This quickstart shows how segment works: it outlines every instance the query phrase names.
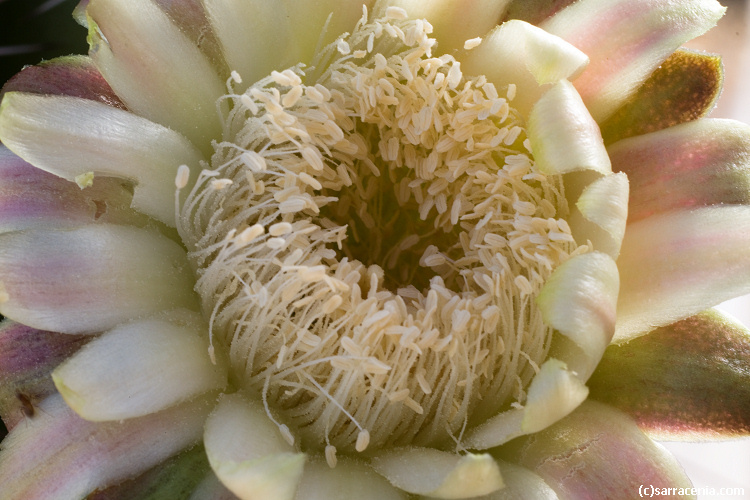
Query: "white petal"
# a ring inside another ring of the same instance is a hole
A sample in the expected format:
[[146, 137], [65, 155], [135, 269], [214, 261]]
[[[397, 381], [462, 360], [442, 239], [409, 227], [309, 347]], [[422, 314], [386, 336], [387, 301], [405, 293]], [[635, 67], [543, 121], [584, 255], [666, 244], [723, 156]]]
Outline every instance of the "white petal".
[[265, 0], [203, 0], [210, 21], [222, 46], [229, 67], [241, 75], [245, 87], [269, 75], [272, 70], [281, 70], [300, 62], [300, 49], [293, 43], [294, 39], [291, 35], [286, 10], [283, 5]]
[[715, 25], [725, 10], [716, 0], [685, 0], [675, 1], [653, 0], [579, 0], [540, 24], [541, 28], [570, 42], [589, 56], [592, 62], [584, 73], [576, 80], [575, 84], [595, 119], [600, 122], [612, 114], [662, 62], [683, 43], [702, 34]]
[[3, 441], [3, 447], [0, 451], [0, 483], [3, 487], [2, 497], [9, 499], [83, 498], [95, 490], [104, 488], [140, 474], [200, 440], [203, 423], [211, 407], [205, 400], [188, 403], [154, 414], [121, 422], [94, 423], [82, 419], [67, 406], [59, 395], [55, 394], [42, 401], [34, 418], [16, 426]]
[[652, 216], [628, 225], [618, 265], [622, 281], [618, 309], [617, 328], [613, 342], [621, 343], [652, 330], [692, 315], [739, 295], [750, 293], [750, 206], [721, 206], [668, 213]]
[[535, 104], [529, 117], [527, 132], [537, 166], [543, 173], [558, 174], [581, 170], [591, 170], [605, 174], [611, 173], [611, 164], [604, 145], [598, 125], [592, 118], [578, 93], [571, 83], [565, 80], [561, 80], [550, 88]]
[[526, 117], [533, 105], [552, 84], [563, 79], [571, 80], [578, 76], [588, 63], [588, 56], [564, 40], [528, 23], [517, 20], [510, 20], [495, 28], [485, 37], [480, 45], [461, 57], [463, 72], [472, 75], [484, 75], [499, 89], [504, 88], [509, 84], [515, 84], [518, 92], [511, 105]]
[[628, 177], [622, 173], [605, 176], [593, 182], [586, 187], [576, 203], [576, 210], [569, 219], [573, 234], [579, 244], [585, 244], [587, 240], [591, 241], [595, 249], [606, 253], [616, 260], [619, 252], [626, 227], [628, 212], [629, 188]]
[[101, 224], [69, 230], [33, 230], [0, 234], [0, 313], [22, 323], [38, 329], [69, 333], [95, 333], [109, 329], [125, 321], [161, 310], [181, 307], [197, 309], [197, 301], [192, 289], [194, 282], [185, 252], [180, 246], [155, 231], [124, 226]]
[[114, 91], [133, 112], [178, 131], [186, 136], [205, 152], [210, 152], [210, 139], [221, 139], [221, 127], [215, 104], [216, 100], [226, 92], [224, 84], [202, 52], [170, 20], [167, 15], [150, 0], [91, 0], [87, 9], [89, 20], [90, 56]]
[[52, 377], [58, 390], [71, 408], [84, 418], [95, 421], [118, 420], [147, 415], [206, 392], [223, 388], [226, 383], [226, 366], [212, 364], [209, 357], [207, 335], [199, 314], [183, 310], [183, 325], [161, 318], [139, 320], [114, 328], [92, 341], [52, 372]]
[[610, 256], [599, 252], [593, 252], [573, 257], [558, 267], [545, 284], [537, 299], [538, 304], [545, 322], [577, 345], [585, 356], [577, 358], [578, 351], [566, 349], [566, 345], [559, 346], [553, 341], [553, 354], [563, 361], [585, 381], [592, 373], [602, 356], [614, 333], [619, 282], [618, 268]]
[[488, 454], [469, 454], [461, 455], [430, 448], [410, 448], [390, 449], [379, 453], [372, 457], [372, 466], [395, 486], [407, 492], [438, 498], [458, 499], [485, 495], [502, 488], [503, 482], [498, 466], [494, 459]]
[[331, 468], [322, 460], [311, 461], [305, 465], [305, 469], [295, 499], [296, 500], [407, 500], [406, 493], [392, 486], [388, 481], [368, 467], [352, 460], [340, 459], [335, 468]]
[[434, 26], [434, 36], [438, 42], [439, 53], [451, 53], [463, 47], [466, 40], [482, 36], [495, 27], [500, 21], [510, 0], [477, 0], [470, 2], [457, 2], [453, 0], [388, 0], [379, 2], [375, 6], [376, 12], [383, 11], [386, 6], [393, 6], [403, 8], [411, 19], [426, 19]]
[[239, 394], [227, 395], [221, 395], [217, 406], [206, 422], [204, 442], [211, 467], [226, 487], [243, 500], [292, 500], [303, 472], [306, 455], [296, 452], [293, 446], [287, 443], [278, 428], [271, 420], [260, 405], [249, 401]]
[[566, 364], [556, 359], [548, 359], [541, 367], [539, 372], [534, 378], [529, 386], [527, 399], [522, 427], [525, 433], [533, 433], [544, 429], [567, 415], [580, 405], [586, 398], [588, 394], [588, 389], [575, 373], [568, 370]]
[[498, 461], [505, 485], [503, 489], [477, 500], [558, 500], [558, 496], [542, 478], [524, 467], [510, 463]]
[[80, 178], [90, 173], [124, 178], [135, 182], [132, 205], [135, 209], [154, 217], [171, 226], [175, 226], [175, 177], [179, 166], [184, 163], [196, 169], [203, 156], [184, 137], [173, 131], [133, 114], [92, 100], [63, 96], [49, 96], [20, 93], [9, 93], [4, 96], [0, 110], [0, 138], [14, 153], [35, 166], [81, 185]]

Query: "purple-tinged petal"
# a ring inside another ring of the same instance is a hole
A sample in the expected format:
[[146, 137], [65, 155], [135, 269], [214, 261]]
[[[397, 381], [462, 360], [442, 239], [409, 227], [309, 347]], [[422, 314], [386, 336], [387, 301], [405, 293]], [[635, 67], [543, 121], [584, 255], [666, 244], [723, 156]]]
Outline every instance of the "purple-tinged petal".
[[631, 183], [628, 223], [632, 223], [650, 216], [675, 210], [684, 210], [711, 205], [750, 205], [750, 126], [731, 120], [706, 119], [686, 123], [648, 134], [618, 141], [608, 148], [614, 170], [626, 173]]
[[11, 429], [25, 417], [30, 418], [35, 415], [37, 406], [40, 401], [56, 391], [53, 383], [49, 375], [53, 369], [87, 342], [88, 337], [39, 330], [5, 319], [0, 325], [0, 413], [7, 428]]
[[93, 185], [83, 190], [74, 183], [35, 167], [13, 154], [5, 146], [0, 146], [0, 233], [33, 228], [59, 228], [97, 222], [104, 222], [142, 226], [148, 223], [149, 218], [130, 209], [132, 194], [127, 188], [124, 181], [111, 178], [96, 178]]
[[206, 399], [191, 402], [154, 414], [121, 422], [95, 423], [84, 420], [67, 407], [59, 395], [52, 395], [40, 404], [38, 415], [23, 425], [16, 426], [3, 441], [3, 448], [0, 452], [0, 482], [3, 486], [3, 499], [22, 500], [50, 498], [80, 498], [98, 489], [104, 488], [140, 474], [200, 440], [204, 422], [212, 406]]
[[619, 408], [632, 416], [641, 428], [660, 439], [691, 439], [711, 437], [731, 437], [750, 435], [750, 330], [717, 311], [710, 310], [659, 329], [625, 344], [609, 346], [590, 382], [591, 397]]
[[69, 406], [85, 419], [95, 421], [120, 420], [150, 414], [209, 391], [223, 389], [227, 382], [226, 364], [212, 363], [209, 354], [208, 330], [199, 313], [180, 310], [145, 319], [140, 319], [120, 325], [96, 338], [54, 370], [52, 376], [55, 385]]
[[589, 66], [574, 83], [597, 122], [601, 122], [611, 116], [667, 57], [685, 42], [702, 34], [715, 25], [726, 9], [714, 0], [579, 0], [540, 24], [542, 28], [570, 42], [589, 56], [592, 61]]
[[78, 55], [73, 55], [45, 61], [35, 66], [27, 66], [9, 80], [2, 88], [0, 99], [5, 93], [17, 91], [38, 94], [53, 95], [64, 95], [94, 100], [115, 107], [125, 109], [125, 106], [100, 73], [89, 57]]
[[577, 0], [511, 0], [507, 8], [503, 21], [514, 19], [522, 20], [535, 25], [571, 4]]
[[143, 499], [188, 499], [205, 477], [213, 474], [208, 463], [203, 446], [198, 445], [171, 458], [144, 473], [139, 476], [112, 487], [97, 491], [87, 496], [85, 500], [120, 500]]
[[750, 206], [719, 206], [654, 215], [628, 225], [621, 252], [617, 263], [620, 271], [621, 284], [617, 310], [617, 323], [613, 343], [622, 343], [654, 329], [693, 315], [721, 302], [750, 292]]
[[[625, 498], [639, 498], [639, 486], [650, 485], [662, 488], [691, 488], [690, 482], [678, 463], [669, 453], [642, 433], [631, 418], [615, 409], [600, 403], [587, 401], [573, 413], [550, 428], [512, 443], [501, 450], [502, 456], [529, 469], [541, 477], [557, 494], [561, 500], [619, 500]], [[689, 491], [684, 496], [675, 491], [665, 498], [694, 498]]]
[[183, 307], [195, 310], [197, 306], [193, 290], [193, 279], [184, 249], [176, 243], [153, 230], [105, 224], [97, 224], [70, 230], [32, 230], [0, 234], [0, 282], [2, 286], [0, 313], [10, 318], [36, 328], [67, 333], [94, 333], [109, 329], [125, 321], [162, 310]]
[[35, 166], [75, 182], [83, 188], [91, 185], [97, 175], [120, 177], [135, 182], [132, 207], [173, 227], [175, 214], [175, 179], [178, 168], [182, 163], [196, 169], [203, 156], [185, 137], [169, 129], [131, 113], [89, 100], [65, 96], [46, 96], [15, 92], [6, 94], [0, 106], [0, 140], [15, 153]]
[[226, 92], [224, 83], [206, 57], [195, 45], [152, 0], [91, 0], [86, 10], [89, 20], [90, 56], [113, 89], [133, 112], [179, 132], [187, 137], [201, 150], [210, 152], [210, 141], [221, 137], [221, 126], [216, 109], [216, 100]]
[[723, 69], [720, 56], [699, 53], [680, 48], [658, 67], [630, 99], [609, 118], [601, 124], [602, 136], [607, 144], [626, 138], [656, 131], [703, 117], [715, 106], [723, 84]]

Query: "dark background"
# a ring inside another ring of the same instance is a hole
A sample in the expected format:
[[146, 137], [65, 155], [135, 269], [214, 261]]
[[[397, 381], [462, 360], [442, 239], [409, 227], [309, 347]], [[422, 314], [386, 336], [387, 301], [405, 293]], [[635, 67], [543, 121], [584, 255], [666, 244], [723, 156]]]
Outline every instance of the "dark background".
[[79, 0], [0, 0], [0, 86], [26, 65], [37, 63], [42, 60], [75, 53], [82, 54], [87, 53], [86, 29], [76, 23], [72, 16], [72, 12]]

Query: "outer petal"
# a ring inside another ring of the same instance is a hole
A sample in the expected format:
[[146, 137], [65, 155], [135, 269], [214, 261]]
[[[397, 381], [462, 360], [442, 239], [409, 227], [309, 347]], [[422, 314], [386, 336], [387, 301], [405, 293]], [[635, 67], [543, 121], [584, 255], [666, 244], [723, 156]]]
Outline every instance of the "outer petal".
[[43, 96], [20, 93], [10, 93], [5, 95], [0, 108], [0, 139], [15, 153], [37, 167], [78, 183], [82, 187], [89, 186], [97, 174], [127, 178], [136, 183], [132, 207], [174, 227], [174, 181], [178, 167], [183, 163], [196, 168], [203, 156], [182, 136], [173, 131], [132, 114], [91, 100], [59, 96]]
[[568, 41], [580, 49], [591, 58], [591, 63], [575, 84], [593, 116], [599, 123], [613, 114], [663, 61], [683, 43], [702, 34], [715, 25], [726, 9], [717, 2], [712, 0], [579, 0], [542, 23], [540, 27]]
[[36, 413], [36, 407], [42, 399], [56, 391], [49, 375], [58, 364], [74, 353], [87, 341], [88, 337], [63, 334], [39, 330], [5, 319], [0, 325], [0, 413], [7, 428], [11, 429], [26, 417], [33, 417]]
[[[86, 500], [126, 500], [130, 499], [147, 500], [174, 499], [187, 499], [207, 474], [213, 476], [207, 460], [203, 446], [197, 445], [160, 464], [137, 477], [106, 489], [98, 491], [86, 497]], [[205, 495], [203, 500], [214, 500], [211, 496]]]
[[505, 485], [502, 489], [486, 496], [479, 497], [475, 500], [558, 500], [556, 493], [548, 486], [542, 478], [523, 467], [502, 461], [497, 461], [499, 465]]
[[115, 91], [131, 110], [138, 114], [182, 133], [204, 151], [210, 151], [210, 140], [221, 138], [221, 127], [214, 102], [225, 93], [224, 84], [208, 60], [187, 36], [181, 32], [165, 13], [150, 0], [92, 0], [88, 3], [90, 55], [101, 72]]
[[98, 178], [92, 186], [83, 190], [74, 183], [39, 169], [26, 162], [12, 153], [6, 148], [0, 145], [0, 233], [31, 228], [58, 228], [98, 222], [123, 223], [141, 226], [146, 225], [151, 219], [130, 209], [132, 194], [127, 188], [123, 180], [108, 178]]
[[196, 299], [192, 291], [193, 281], [184, 250], [178, 245], [155, 231], [112, 225], [103, 224], [70, 230], [43, 230], [8, 233], [0, 236], [0, 281], [3, 287], [0, 313], [13, 319], [36, 328], [71, 333], [96, 333], [136, 317], [162, 310], [178, 307], [197, 308]]
[[412, 19], [427, 19], [434, 27], [434, 36], [438, 42], [438, 49], [440, 53], [451, 53], [464, 47], [464, 41], [483, 36], [497, 25], [505, 12], [509, 0], [477, 0], [469, 2], [457, 2], [453, 0], [433, 0], [429, 1], [415, 0], [387, 0], [376, 5], [376, 9], [382, 10], [385, 5], [403, 8]]
[[511, 0], [505, 16], [505, 20], [512, 19], [519, 19], [533, 24], [537, 24], [577, 0]]
[[23, 92], [50, 95], [64, 95], [95, 100], [114, 107], [125, 108], [125, 106], [99, 72], [88, 56], [73, 55], [44, 61], [38, 65], [26, 67], [14, 76], [3, 86], [0, 98], [6, 93], [18, 91]]
[[673, 212], [649, 217], [628, 226], [618, 264], [622, 281], [618, 305], [618, 319], [614, 342], [622, 343], [653, 329], [692, 315], [725, 300], [750, 292], [750, 206], [725, 206], [704, 208], [681, 212]]
[[629, 223], [632, 223], [655, 214], [710, 205], [731, 204], [750, 205], [750, 126], [731, 120], [706, 119], [687, 123], [649, 134], [619, 141], [608, 148], [614, 169], [626, 173], [631, 183]]
[[500, 89], [514, 83], [519, 91], [513, 101], [513, 107], [526, 117], [533, 105], [552, 84], [563, 79], [573, 79], [585, 69], [589, 58], [582, 52], [561, 38], [550, 34], [539, 28], [518, 20], [510, 20], [492, 30], [485, 38], [480, 45], [461, 57], [463, 72], [474, 75], [484, 75]]
[[394, 487], [385, 479], [374, 472], [371, 468], [352, 460], [340, 460], [333, 469], [321, 460], [307, 462], [295, 499], [297, 500], [407, 500], [406, 493]]
[[176, 311], [167, 316], [134, 321], [114, 328], [91, 342], [51, 373], [56, 386], [70, 407], [85, 419], [95, 421], [118, 420], [136, 417], [155, 412], [209, 391], [222, 389], [228, 380], [224, 363], [216, 365], [211, 363], [208, 353], [207, 327], [203, 325], [199, 314], [188, 311]]
[[611, 143], [617, 140], [656, 131], [705, 116], [714, 106], [721, 91], [723, 80], [723, 69], [720, 56], [699, 53], [681, 49], [674, 53], [658, 67], [630, 99], [609, 118], [601, 124], [602, 134], [606, 143]]
[[608, 348], [590, 382], [591, 397], [617, 407], [634, 417], [642, 429], [646, 429], [660, 439], [720, 437], [729, 437], [750, 434], [750, 330], [718, 311], [708, 311], [659, 329], [625, 344]]
[[218, 405], [206, 422], [204, 441], [209, 461], [214, 471], [227, 488], [243, 500], [293, 500], [302, 474], [306, 455], [296, 452], [292, 445], [288, 444], [276, 426], [260, 406], [250, 402], [238, 394], [220, 396]]
[[591, 170], [604, 174], [611, 173], [611, 164], [598, 127], [574, 87], [566, 79], [557, 83], [536, 102], [529, 117], [527, 131], [538, 169], [547, 174], [559, 174], [581, 170]]
[[[639, 498], [639, 486], [652, 485], [662, 487], [690, 488], [690, 483], [674, 457], [644, 435], [630, 418], [614, 409], [600, 403], [586, 402], [573, 413], [555, 425], [541, 432], [518, 441], [502, 449], [503, 456], [530, 469], [543, 478], [562, 500], [578, 500], [586, 498], [601, 500], [629, 498]], [[695, 498], [689, 492], [684, 495], [675, 495], [668, 498]]]
[[409, 493], [424, 495], [434, 498], [453, 499], [469, 498], [491, 493], [503, 487], [503, 482], [498, 465], [490, 455], [467, 454], [463, 455], [446, 452], [431, 448], [410, 448], [387, 449], [374, 455], [371, 463], [375, 470], [386, 477], [393, 485]]
[[0, 482], [3, 486], [3, 498], [10, 500], [27, 500], [33, 498], [81, 498], [98, 488], [106, 487], [143, 472], [199, 440], [203, 423], [210, 409], [206, 401], [199, 401], [178, 406], [163, 412], [136, 419], [102, 424], [85, 421], [71, 411], [59, 396], [53, 395], [40, 404], [38, 416], [23, 425], [16, 426], [3, 442], [3, 448], [0, 452]]

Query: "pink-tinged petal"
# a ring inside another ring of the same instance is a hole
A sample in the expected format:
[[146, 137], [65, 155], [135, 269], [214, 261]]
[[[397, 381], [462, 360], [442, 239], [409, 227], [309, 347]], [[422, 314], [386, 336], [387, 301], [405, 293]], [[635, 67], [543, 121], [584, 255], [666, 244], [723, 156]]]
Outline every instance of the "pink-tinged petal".
[[[553, 426], [541, 432], [514, 442], [501, 450], [502, 456], [529, 469], [541, 477], [557, 494], [561, 500], [595, 499], [600, 500], [619, 500], [625, 498], [639, 498], [639, 486], [652, 485], [663, 488], [690, 488], [691, 484], [675, 459], [665, 450], [642, 433], [630, 417], [606, 405], [588, 400], [573, 413]], [[684, 496], [676, 491], [668, 497], [677, 499], [694, 498], [688, 491]]]
[[568, 41], [580, 49], [590, 57], [591, 63], [586, 70], [574, 83], [597, 122], [601, 122], [613, 114], [636, 90], [663, 61], [683, 43], [704, 33], [714, 26], [726, 9], [714, 0], [579, 0], [540, 24], [542, 28]]
[[204, 442], [211, 467], [224, 485], [242, 500], [293, 500], [304, 468], [306, 455], [298, 452], [289, 442], [291, 435], [287, 427], [285, 436], [267, 414], [260, 403], [251, 402], [238, 393], [230, 395], [222, 394], [215, 409], [206, 421]]
[[591, 170], [598, 173], [607, 174], [611, 172], [611, 164], [598, 127], [572, 84], [566, 80], [561, 80], [550, 88], [535, 104], [529, 117], [527, 131], [537, 166], [545, 174], [559, 174], [583, 170]]
[[[85, 500], [121, 500], [144, 499], [188, 499], [204, 478], [209, 475], [213, 476], [205, 454], [203, 446], [198, 445], [171, 458], [144, 473], [139, 476], [112, 487], [97, 491], [87, 496]], [[216, 497], [205, 495], [204, 500], [212, 500]]]
[[697, 119], [706, 115], [715, 106], [723, 84], [723, 67], [719, 56], [680, 49], [674, 53], [658, 67], [630, 99], [609, 118], [601, 124], [602, 135], [607, 144], [626, 138], [652, 132]]
[[532, 24], [537, 24], [577, 0], [512, 0], [509, 4], [503, 20], [517, 19], [525, 21]]
[[90, 100], [64, 96], [45, 96], [22, 93], [7, 93], [0, 105], [0, 140], [17, 155], [37, 167], [76, 183], [83, 188], [88, 187], [97, 175], [120, 177], [135, 182], [132, 207], [171, 226], [175, 225], [175, 179], [178, 167], [182, 164], [197, 168], [202, 156], [185, 137], [169, 129], [126, 111]]
[[631, 184], [629, 224], [650, 216], [674, 210], [685, 210], [701, 206], [729, 204], [750, 204], [750, 126], [731, 120], [704, 119], [679, 125], [656, 132], [619, 141], [608, 148], [614, 169], [626, 173]]
[[7, 428], [11, 429], [19, 422], [27, 418], [33, 418], [36, 413], [36, 407], [40, 401], [56, 391], [49, 375], [56, 366], [79, 349], [89, 338], [84, 336], [69, 335], [39, 330], [5, 319], [0, 325], [0, 413]]
[[392, 6], [404, 9], [411, 19], [426, 19], [433, 25], [434, 31], [432, 36], [438, 40], [437, 51], [440, 53], [451, 53], [464, 48], [464, 43], [468, 40], [483, 36], [500, 23], [501, 19], [504, 15], [509, 0], [476, 0], [468, 2], [458, 2], [454, 0], [433, 0], [429, 1], [415, 0], [389, 0], [378, 2], [375, 8], [376, 12], [383, 11], [385, 7]]
[[114, 107], [125, 108], [125, 106], [100, 73], [88, 56], [73, 55], [45, 61], [35, 66], [27, 66], [14, 76], [3, 86], [0, 98], [6, 93], [17, 91], [31, 93], [51, 95], [64, 95], [95, 100]]
[[116, 327], [93, 340], [52, 372], [52, 378], [58, 390], [70, 407], [85, 419], [93, 421], [121, 420], [153, 413], [207, 392], [223, 389], [228, 381], [225, 363], [212, 363], [209, 356], [208, 327], [203, 322], [199, 313], [188, 311], [174, 311], [154, 318], [136, 320]]
[[407, 494], [391, 485], [387, 480], [368, 467], [353, 460], [344, 458], [337, 461], [335, 468], [331, 468], [326, 462], [320, 459], [307, 461], [305, 468], [295, 500], [332, 500], [336, 499], [377, 500], [407, 500]]
[[610, 346], [590, 381], [591, 397], [619, 408], [632, 416], [641, 428], [660, 439], [687, 439], [724, 438], [750, 435], [750, 330], [732, 319], [716, 311], [710, 310], [659, 329], [625, 344]]
[[502, 24], [489, 32], [479, 45], [460, 57], [463, 71], [471, 75], [483, 75], [499, 89], [503, 89], [512, 84], [519, 90], [511, 103], [522, 116], [527, 116], [535, 102], [556, 82], [563, 79], [573, 79], [584, 70], [588, 62], [588, 56], [564, 40], [526, 22], [512, 20]]
[[31, 230], [0, 235], [0, 282], [2, 286], [0, 313], [10, 318], [36, 328], [67, 333], [94, 333], [109, 329], [125, 321], [161, 310], [180, 307], [195, 309], [197, 305], [193, 290], [193, 279], [185, 252], [178, 244], [155, 231], [124, 226], [102, 224], [81, 227], [73, 230]]
[[188, 403], [154, 414], [121, 422], [95, 423], [84, 420], [69, 409], [58, 395], [52, 395], [40, 404], [38, 416], [14, 428], [3, 441], [3, 448], [0, 452], [0, 482], [3, 486], [3, 499], [20, 500], [55, 498], [81, 498], [94, 491], [120, 482], [143, 472], [199, 441], [205, 419], [211, 407], [208, 401], [202, 400]]
[[497, 461], [488, 454], [461, 454], [429, 448], [408, 447], [388, 449], [374, 453], [371, 462], [372, 467], [398, 488], [410, 493], [427, 496], [431, 498], [452, 499], [471, 498], [489, 494], [502, 488], [504, 484]]
[[210, 141], [221, 137], [221, 126], [216, 108], [216, 100], [226, 92], [224, 83], [206, 57], [195, 45], [170, 19], [168, 15], [150, 0], [91, 0], [86, 11], [89, 18], [90, 55], [101, 72], [117, 94], [133, 112], [181, 133], [205, 152], [210, 152]]
[[34, 228], [59, 228], [97, 222], [107, 222], [144, 226], [151, 219], [130, 209], [132, 194], [122, 180], [107, 178], [97, 178], [92, 186], [83, 190], [74, 183], [39, 169], [26, 162], [12, 153], [5, 146], [0, 146], [0, 232], [6, 232]]
[[720, 206], [656, 215], [628, 225], [618, 263], [621, 279], [621, 285], [618, 303], [616, 331], [613, 342], [622, 343], [656, 328], [690, 316], [726, 300], [750, 292], [750, 206]]

